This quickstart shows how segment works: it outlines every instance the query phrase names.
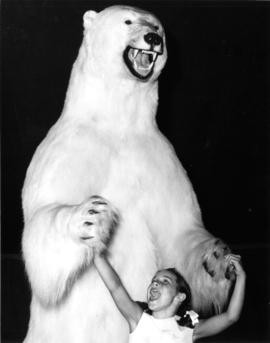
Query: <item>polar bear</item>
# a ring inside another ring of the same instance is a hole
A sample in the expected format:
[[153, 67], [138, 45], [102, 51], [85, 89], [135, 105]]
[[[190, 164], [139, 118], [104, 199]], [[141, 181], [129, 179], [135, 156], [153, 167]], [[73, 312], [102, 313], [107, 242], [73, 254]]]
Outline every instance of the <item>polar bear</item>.
[[[133, 298], [141, 302], [145, 300], [147, 286], [157, 269], [174, 266], [185, 275], [192, 288], [194, 309], [203, 313], [212, 308], [219, 312], [226, 302], [228, 293], [233, 280], [233, 272], [223, 258], [229, 249], [204, 228], [198, 203], [191, 184], [171, 145], [158, 129], [155, 119], [158, 102], [158, 77], [166, 62], [167, 54], [164, 30], [159, 20], [152, 14], [135, 8], [124, 6], [112, 6], [98, 13], [91, 11], [84, 13], [84, 32], [83, 41], [73, 67], [62, 114], [35, 152], [27, 173], [22, 194], [25, 225], [22, 242], [24, 260], [32, 291], [31, 315], [25, 343], [108, 343], [126, 343], [128, 339], [128, 326], [116, 307], [92, 264], [92, 249], [88, 238], [96, 235], [91, 230], [96, 206], [102, 206], [102, 202], [92, 195], [98, 195], [107, 199], [119, 212], [120, 220], [108, 250], [109, 259], [121, 277], [125, 286]], [[113, 220], [115, 211], [108, 211], [105, 215]], [[106, 237], [109, 228], [103, 227]]]

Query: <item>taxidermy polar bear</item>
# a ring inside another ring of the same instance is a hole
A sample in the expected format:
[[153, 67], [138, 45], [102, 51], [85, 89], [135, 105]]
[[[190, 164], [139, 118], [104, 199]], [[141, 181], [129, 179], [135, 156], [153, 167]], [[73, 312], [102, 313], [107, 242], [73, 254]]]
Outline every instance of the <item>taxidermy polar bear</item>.
[[78, 57], [74, 64], [62, 114], [38, 148], [28, 169], [23, 191], [23, 204], [25, 225], [23, 237], [23, 255], [32, 290], [31, 315], [28, 332], [25, 342], [75, 343], [126, 343], [128, 338], [128, 326], [116, 308], [108, 292], [91, 263], [92, 247], [108, 237], [110, 228], [104, 224], [108, 218], [114, 221], [114, 211], [104, 211], [105, 221], [99, 223], [100, 232], [94, 232], [94, 216], [99, 207], [103, 207], [102, 198], [91, 196], [99, 195], [110, 201], [120, 214], [119, 224], [109, 245], [109, 258], [132, 297], [140, 301], [145, 300], [147, 286], [156, 270], [165, 267], [175, 267], [183, 273], [190, 284], [193, 292], [194, 309], [204, 313], [213, 308], [220, 311], [225, 304], [233, 276], [223, 257], [229, 249], [204, 229], [199, 206], [191, 184], [171, 145], [158, 129], [155, 120], [158, 101], [158, 77], [165, 64], [167, 55], [163, 27], [156, 17], [147, 12], [126, 6], [113, 6], [99, 13], [90, 10], [84, 14], [84, 36]]

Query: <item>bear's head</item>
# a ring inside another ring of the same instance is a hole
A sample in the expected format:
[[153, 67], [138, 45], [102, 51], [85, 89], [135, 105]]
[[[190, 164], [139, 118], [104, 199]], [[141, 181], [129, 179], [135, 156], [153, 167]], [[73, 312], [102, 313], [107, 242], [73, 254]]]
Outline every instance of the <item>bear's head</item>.
[[154, 15], [136, 8], [125, 6], [112, 6], [98, 13], [94, 11], [87, 11], [84, 15], [84, 61], [89, 65], [91, 72], [105, 79], [118, 77], [142, 82], [152, 81], [156, 80], [165, 64], [167, 55], [164, 30], [160, 22]]

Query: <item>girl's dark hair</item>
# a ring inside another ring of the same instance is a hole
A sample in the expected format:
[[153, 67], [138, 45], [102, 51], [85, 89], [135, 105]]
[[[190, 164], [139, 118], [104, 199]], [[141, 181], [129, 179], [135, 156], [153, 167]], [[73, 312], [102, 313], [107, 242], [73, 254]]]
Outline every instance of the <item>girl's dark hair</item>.
[[[168, 271], [174, 275], [175, 275], [176, 279], [177, 287], [177, 291], [186, 295], [185, 299], [181, 304], [176, 314], [181, 318], [177, 321], [179, 325], [188, 327], [193, 328], [194, 328], [194, 326], [190, 317], [186, 312], [191, 310], [191, 291], [189, 286], [187, 282], [181, 274], [174, 268], [167, 268], [166, 271]], [[138, 303], [145, 312], [149, 314], [152, 314], [152, 312], [148, 307], [146, 303], [138, 302]]]
[[165, 270], [170, 272], [175, 275], [177, 284], [177, 291], [186, 295], [186, 297], [179, 307], [177, 312], [176, 314], [181, 318], [178, 320], [178, 324], [182, 326], [186, 326], [191, 328], [195, 328], [190, 317], [186, 312], [191, 310], [191, 301], [192, 299], [191, 290], [188, 283], [187, 282], [180, 272], [179, 272], [174, 268], [167, 268]]

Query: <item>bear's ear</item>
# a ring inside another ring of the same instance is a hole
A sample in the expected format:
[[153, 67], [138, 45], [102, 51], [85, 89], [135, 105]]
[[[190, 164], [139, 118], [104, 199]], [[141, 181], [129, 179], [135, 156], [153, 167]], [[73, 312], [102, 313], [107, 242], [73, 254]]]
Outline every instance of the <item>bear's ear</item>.
[[92, 24], [93, 21], [97, 14], [97, 12], [92, 10], [91, 10], [89, 11], [88, 11], [84, 14], [83, 19], [84, 28], [89, 28]]

